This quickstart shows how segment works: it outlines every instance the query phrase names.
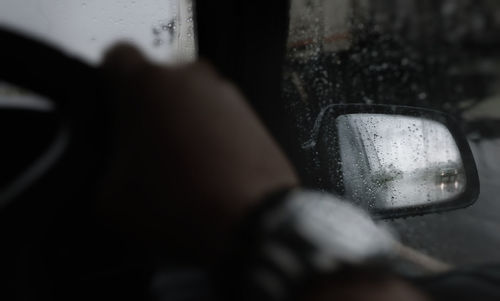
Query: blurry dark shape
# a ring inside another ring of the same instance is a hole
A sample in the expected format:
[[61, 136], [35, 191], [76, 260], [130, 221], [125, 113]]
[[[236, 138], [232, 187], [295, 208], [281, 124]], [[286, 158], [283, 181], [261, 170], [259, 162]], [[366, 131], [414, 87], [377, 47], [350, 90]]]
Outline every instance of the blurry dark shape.
[[196, 1], [196, 27], [198, 38], [199, 57], [208, 59], [225, 77], [229, 78], [240, 88], [260, 117], [280, 144], [291, 160], [298, 166], [303, 166], [302, 158], [298, 154], [298, 146], [290, 129], [294, 127], [293, 122], [293, 117], [286, 114], [285, 108], [289, 100], [282, 97], [282, 86], [283, 68], [288, 26], [290, 4], [288, 0], [271, 1], [233, 1], [225, 0], [216, 2]]
[[480, 119], [482, 120], [468, 122], [467, 126], [469, 131], [471, 135], [471, 138], [475, 140], [488, 139], [498, 138], [500, 135], [499, 131], [500, 127], [500, 120], [496, 119]]
[[6, 109], [0, 109], [0, 137], [2, 146], [0, 150], [0, 187], [3, 188], [10, 183], [12, 179], [20, 175], [49, 145], [57, 131], [58, 125], [58, 121], [56, 117], [49, 113], [39, 112], [26, 110]]

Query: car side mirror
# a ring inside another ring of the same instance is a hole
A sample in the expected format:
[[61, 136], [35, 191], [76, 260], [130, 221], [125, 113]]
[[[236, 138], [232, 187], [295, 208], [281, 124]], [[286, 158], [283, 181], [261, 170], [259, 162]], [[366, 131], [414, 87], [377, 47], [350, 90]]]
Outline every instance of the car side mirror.
[[323, 169], [328, 169], [327, 184], [328, 188], [369, 211], [377, 218], [391, 218], [423, 214], [463, 208], [475, 202], [479, 193], [479, 182], [475, 163], [465, 136], [461, 131], [458, 122], [450, 116], [443, 113], [426, 109], [400, 106], [372, 105], [332, 105], [325, 114], [317, 148]]

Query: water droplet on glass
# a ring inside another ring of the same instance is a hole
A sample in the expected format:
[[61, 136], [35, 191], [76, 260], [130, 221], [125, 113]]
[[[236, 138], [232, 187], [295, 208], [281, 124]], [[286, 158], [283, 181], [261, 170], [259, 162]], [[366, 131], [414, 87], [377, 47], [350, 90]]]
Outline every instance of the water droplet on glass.
[[163, 44], [163, 40], [159, 39], [155, 39], [153, 42], [153, 45], [156, 47], [158, 47], [162, 45]]
[[427, 98], [427, 94], [424, 92], [422, 92], [418, 94], [418, 98], [421, 100], [423, 100]]

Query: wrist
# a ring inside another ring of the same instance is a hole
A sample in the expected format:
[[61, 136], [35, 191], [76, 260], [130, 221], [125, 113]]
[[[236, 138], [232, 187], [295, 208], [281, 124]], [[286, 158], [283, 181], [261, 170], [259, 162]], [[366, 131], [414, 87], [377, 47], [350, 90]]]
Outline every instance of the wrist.
[[373, 259], [390, 254], [394, 240], [390, 234], [376, 225], [366, 213], [330, 194], [294, 189], [274, 193], [251, 214], [244, 224], [243, 230], [239, 234], [239, 247], [233, 251], [226, 265], [225, 276], [230, 275], [235, 293], [247, 292], [246, 296], [250, 299], [269, 300], [287, 300], [309, 285], [310, 280], [337, 272], [345, 267], [365, 264]]

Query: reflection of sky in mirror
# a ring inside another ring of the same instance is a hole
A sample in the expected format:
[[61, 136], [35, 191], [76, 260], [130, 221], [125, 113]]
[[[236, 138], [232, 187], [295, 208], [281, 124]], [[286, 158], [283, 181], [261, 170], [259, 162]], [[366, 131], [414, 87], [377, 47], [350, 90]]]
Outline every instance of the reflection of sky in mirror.
[[412, 171], [416, 169], [427, 167], [436, 163], [456, 162], [461, 161], [460, 154], [453, 137], [449, 131], [444, 125], [432, 120], [405, 116], [391, 116], [379, 114], [355, 114], [354, 118], [348, 117], [353, 115], [346, 115], [346, 118], [350, 118], [351, 124], [356, 127], [365, 143], [365, 150], [370, 154], [369, 157], [378, 158], [380, 164], [377, 168], [377, 163], [373, 164], [372, 168], [377, 169], [382, 166], [386, 166], [391, 165], [402, 171]]
[[[149, 57], [158, 61], [168, 61], [174, 53], [173, 47], [168, 47], [168, 28], [164, 27], [175, 15], [178, 10], [177, 4], [180, 0], [150, 0], [146, 1], [132, 0], [85, 0], [75, 1], [53, 0], [1, 0], [0, 5], [0, 25], [6, 25], [45, 39], [86, 60], [95, 63], [100, 62], [104, 50], [117, 41], [125, 40], [131, 42], [141, 48]], [[154, 26], [159, 29], [158, 34], [153, 33]]]
[[336, 120], [339, 138], [340, 153], [344, 182], [345, 196], [361, 204], [377, 208], [414, 206], [415, 205], [446, 201], [462, 193], [465, 187], [465, 180], [460, 152], [451, 133], [444, 125], [432, 120], [407, 116], [379, 114], [352, 114], [339, 116]]

